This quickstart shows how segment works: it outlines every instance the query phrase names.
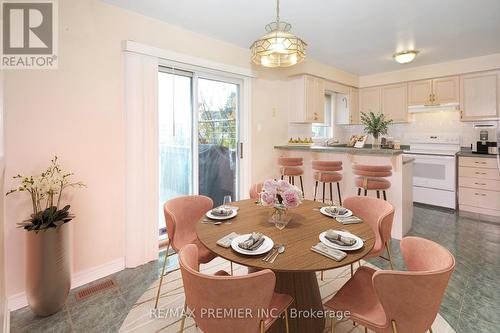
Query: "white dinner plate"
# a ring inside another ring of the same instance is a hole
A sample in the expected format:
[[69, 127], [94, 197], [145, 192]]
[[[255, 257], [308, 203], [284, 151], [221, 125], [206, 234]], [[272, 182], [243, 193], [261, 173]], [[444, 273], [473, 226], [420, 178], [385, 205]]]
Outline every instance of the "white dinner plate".
[[227, 216], [219, 216], [212, 214], [212, 212], [211, 210], [206, 213], [206, 216], [211, 219], [216, 220], [225, 220], [230, 219], [236, 216], [237, 215], [237, 211], [233, 209], [231, 214]]
[[231, 247], [237, 252], [241, 254], [248, 255], [258, 255], [263, 254], [267, 252], [273, 248], [274, 244], [273, 240], [268, 237], [264, 235], [264, 241], [260, 247], [256, 250], [252, 251], [243, 249], [238, 246], [238, 243], [242, 242], [246, 240], [250, 237], [251, 234], [245, 234], [237, 237], [233, 239], [231, 243]]
[[341, 215], [336, 214], [336, 215], [331, 214], [326, 211], [326, 208], [329, 208], [327, 207], [321, 207], [320, 210], [321, 213], [327, 216], [335, 218], [338, 217], [349, 217], [353, 215], [352, 211], [350, 211], [349, 209], [345, 209], [347, 210], [345, 214]]
[[342, 236], [347, 236], [355, 239], [356, 241], [355, 245], [349, 246], [345, 246], [339, 245], [329, 241], [326, 237], [326, 231], [321, 233], [319, 236], [320, 241], [327, 246], [337, 249], [345, 251], [352, 251], [357, 250], [363, 247], [363, 240], [357, 236], [347, 232], [339, 231], [336, 230], [334, 231]]

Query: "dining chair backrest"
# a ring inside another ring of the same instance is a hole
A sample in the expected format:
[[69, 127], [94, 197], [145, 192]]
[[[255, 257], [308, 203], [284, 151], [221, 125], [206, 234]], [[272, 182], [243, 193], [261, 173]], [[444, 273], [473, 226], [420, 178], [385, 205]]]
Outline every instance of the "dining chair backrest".
[[262, 191], [263, 183], [264, 182], [259, 182], [252, 185], [249, 191], [250, 198], [256, 200], [260, 198], [260, 192]]
[[443, 295], [455, 266], [455, 260], [453, 256], [447, 249], [432, 241], [417, 237], [405, 237], [401, 242], [401, 249], [408, 271], [377, 271], [372, 278], [374, 288], [385, 312], [389, 326], [394, 320], [398, 332], [424, 332], [430, 328], [439, 310]]
[[200, 195], [191, 195], [189, 196], [180, 196], [167, 201], [164, 205], [164, 213], [168, 237], [169, 237], [172, 248], [177, 251], [185, 245], [190, 243], [196, 239], [196, 224], [204, 215], [208, 211], [213, 208], [213, 202], [211, 198]]
[[187, 307], [192, 311], [197, 325], [205, 333], [245, 332], [254, 333], [258, 332], [260, 321], [264, 319], [274, 293], [275, 281], [275, 275], [271, 270], [267, 269], [258, 272], [240, 276], [225, 276], [207, 275], [199, 272], [198, 251], [196, 245], [186, 245], [180, 250], [179, 255], [180, 268], [183, 281]]
[[344, 207], [352, 211], [354, 215], [359, 217], [371, 227], [375, 235], [375, 244], [371, 252], [376, 252], [383, 251], [385, 245], [391, 238], [391, 233], [394, 215], [394, 207], [387, 201], [380, 199], [371, 197], [359, 196], [344, 198], [343, 205]]

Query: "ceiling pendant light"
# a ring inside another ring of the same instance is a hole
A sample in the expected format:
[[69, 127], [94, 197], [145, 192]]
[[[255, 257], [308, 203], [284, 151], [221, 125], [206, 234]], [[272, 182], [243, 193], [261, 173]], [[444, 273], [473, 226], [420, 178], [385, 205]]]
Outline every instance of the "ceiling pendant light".
[[415, 58], [419, 51], [415, 50], [406, 50], [394, 54], [393, 56], [396, 61], [401, 64], [404, 64], [412, 62]]
[[291, 24], [280, 20], [279, 13], [279, 0], [277, 0], [277, 14], [276, 21], [271, 23], [267, 24], [265, 28], [267, 32], [263, 37], [255, 41], [250, 48], [252, 53], [252, 61], [256, 64], [268, 67], [288, 67], [300, 63], [305, 57], [305, 48], [307, 44], [300, 38], [289, 32], [291, 29]]

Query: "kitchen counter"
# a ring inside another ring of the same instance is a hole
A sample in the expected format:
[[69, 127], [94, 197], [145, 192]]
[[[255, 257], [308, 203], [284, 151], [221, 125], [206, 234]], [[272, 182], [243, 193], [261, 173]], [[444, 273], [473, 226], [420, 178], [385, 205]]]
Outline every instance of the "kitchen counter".
[[480, 154], [472, 152], [473, 151], [469, 148], [465, 147], [461, 147], [461, 150], [455, 154], [458, 156], [467, 157], [492, 158], [496, 158], [497, 155], [487, 154]]
[[[280, 157], [299, 157], [303, 159], [303, 173], [302, 177], [304, 188], [304, 197], [313, 200], [315, 188], [314, 171], [311, 166], [313, 160], [317, 160], [342, 162], [342, 179], [340, 183], [340, 190], [342, 199], [357, 195], [356, 180], [357, 176], [353, 174], [352, 169], [354, 164], [379, 165], [392, 165], [392, 175], [386, 178], [392, 183], [387, 192], [387, 200], [394, 206], [395, 210], [391, 236], [396, 239], [402, 239], [411, 228], [413, 213], [413, 174], [414, 158], [407, 156], [403, 156], [403, 150], [410, 148], [402, 145], [401, 150], [361, 148], [352, 148], [345, 145], [339, 145], [331, 147], [317, 146], [275, 146], [275, 159], [271, 164], [275, 167], [270, 169], [270, 177], [276, 178], [279, 173], [279, 167], [275, 161]], [[328, 187], [318, 186], [317, 193], [317, 199], [322, 200], [324, 191], [326, 201], [331, 197]], [[333, 191], [333, 200], [338, 200], [337, 191]], [[369, 196], [376, 197], [376, 191], [367, 192]], [[295, 184], [298, 184], [298, 179], [295, 179]]]
[[393, 149], [372, 149], [370, 144], [366, 144], [364, 148], [358, 148], [348, 147], [345, 145], [321, 146], [304, 146], [284, 145], [274, 146], [275, 149], [298, 150], [316, 152], [342, 153], [346, 153], [356, 155], [379, 155], [390, 156], [403, 154], [403, 150], [409, 149], [409, 146], [401, 146], [401, 149], [397, 150]]

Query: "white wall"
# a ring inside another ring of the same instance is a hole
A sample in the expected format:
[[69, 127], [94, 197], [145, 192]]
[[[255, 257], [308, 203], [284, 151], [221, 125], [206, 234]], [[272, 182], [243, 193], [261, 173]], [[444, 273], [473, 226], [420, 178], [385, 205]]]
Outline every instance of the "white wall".
[[4, 235], [4, 185], [4, 156], [3, 141], [4, 137], [3, 116], [3, 71], [0, 71], [0, 332], [4, 332], [5, 326], [8, 321], [7, 303], [5, 285], [5, 266]]
[[[76, 191], [68, 199], [77, 218], [73, 221], [74, 273], [91, 275], [93, 269], [116, 261], [124, 256], [125, 159], [124, 104], [124, 65], [121, 44], [123, 40], [132, 40], [145, 44], [239, 67], [253, 68], [249, 61], [250, 53], [248, 49], [239, 47], [192, 32], [94, 0], [65, 0], [59, 2], [59, 70], [15, 71], [7, 71], [5, 77], [6, 168], [6, 190], [16, 185], [9, 177], [18, 174], [33, 174], [45, 167], [53, 155], [58, 155], [63, 166], [87, 184], [88, 188]], [[263, 79], [255, 79], [252, 100], [253, 180], [271, 176], [274, 163], [272, 145], [282, 143], [287, 137], [287, 99], [282, 78], [291, 72], [287, 70], [272, 71], [256, 68]], [[5, 231], [7, 296], [12, 297], [21, 294], [24, 289], [24, 231], [16, 228], [16, 223], [26, 218], [30, 211], [29, 199], [21, 194], [7, 197]], [[328, 79], [349, 83], [357, 83], [357, 77], [307, 59], [300, 68], [323, 72]], [[276, 107], [276, 116], [272, 116], [272, 108]]]

